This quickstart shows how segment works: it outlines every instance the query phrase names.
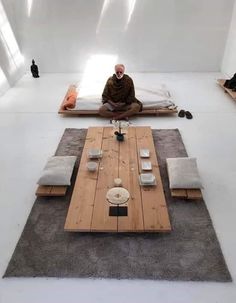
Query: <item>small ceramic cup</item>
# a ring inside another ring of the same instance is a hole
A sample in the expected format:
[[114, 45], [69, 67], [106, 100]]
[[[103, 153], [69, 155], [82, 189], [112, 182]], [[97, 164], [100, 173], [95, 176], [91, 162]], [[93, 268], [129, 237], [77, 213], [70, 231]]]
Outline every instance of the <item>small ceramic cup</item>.
[[90, 161], [91, 162], [87, 162], [87, 169], [91, 172], [93, 172], [97, 170], [98, 164], [96, 162]]

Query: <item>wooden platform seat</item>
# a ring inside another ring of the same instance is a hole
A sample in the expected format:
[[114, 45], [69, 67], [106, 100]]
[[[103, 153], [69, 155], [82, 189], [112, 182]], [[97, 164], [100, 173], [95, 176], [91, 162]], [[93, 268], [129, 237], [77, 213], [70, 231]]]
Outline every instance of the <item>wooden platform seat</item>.
[[38, 187], [35, 194], [37, 195], [35, 196], [63, 196], [65, 195], [67, 190], [67, 186], [38, 186]]
[[235, 102], [236, 100], [236, 92], [232, 91], [233, 90], [225, 87], [224, 88], [224, 84], [226, 80], [227, 79], [218, 79], [217, 82], [223, 90], [227, 93], [232, 97]]
[[[68, 99], [72, 97], [70, 96], [77, 97], [76, 87], [75, 85], [71, 85], [68, 89], [59, 109], [58, 114], [61, 114], [71, 116], [98, 116], [98, 109], [81, 109], [79, 110], [75, 109], [71, 110], [66, 108], [66, 103], [67, 105]], [[165, 115], [174, 114], [178, 113], [178, 112], [177, 108], [155, 108], [151, 109], [145, 108], [147, 109], [143, 109], [143, 111], [138, 113], [138, 115]]]
[[66, 193], [67, 187], [71, 185], [71, 179], [73, 171], [77, 157], [75, 156], [56, 156], [56, 155], [48, 158], [45, 166], [41, 173], [41, 174], [37, 183], [38, 187], [36, 191], [36, 196], [64, 196]]
[[170, 189], [171, 193], [171, 196], [175, 198], [182, 198], [190, 200], [198, 199], [202, 199], [203, 198], [202, 193], [200, 189]]
[[202, 195], [201, 191], [202, 185], [197, 165], [197, 159], [190, 157], [181, 157], [177, 158], [166, 158], [168, 176], [169, 180], [169, 186], [172, 197], [177, 198], [190, 199], [188, 200], [198, 199], [202, 199]]

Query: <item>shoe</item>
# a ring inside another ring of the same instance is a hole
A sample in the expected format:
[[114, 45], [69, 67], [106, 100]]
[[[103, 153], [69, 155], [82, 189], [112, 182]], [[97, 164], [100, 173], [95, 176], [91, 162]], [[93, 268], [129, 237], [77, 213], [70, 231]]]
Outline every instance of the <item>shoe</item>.
[[183, 117], [184, 117], [186, 113], [185, 112], [184, 110], [180, 110], [178, 114], [178, 116], [182, 118]]
[[186, 111], [185, 114], [187, 119], [192, 119], [193, 118], [192, 114], [188, 111]]

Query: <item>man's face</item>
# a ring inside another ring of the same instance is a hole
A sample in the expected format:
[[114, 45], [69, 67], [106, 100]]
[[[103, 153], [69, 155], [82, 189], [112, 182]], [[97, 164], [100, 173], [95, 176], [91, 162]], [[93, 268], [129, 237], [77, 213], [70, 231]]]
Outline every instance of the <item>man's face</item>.
[[121, 79], [123, 77], [124, 73], [124, 69], [121, 67], [117, 67], [115, 71], [117, 79]]

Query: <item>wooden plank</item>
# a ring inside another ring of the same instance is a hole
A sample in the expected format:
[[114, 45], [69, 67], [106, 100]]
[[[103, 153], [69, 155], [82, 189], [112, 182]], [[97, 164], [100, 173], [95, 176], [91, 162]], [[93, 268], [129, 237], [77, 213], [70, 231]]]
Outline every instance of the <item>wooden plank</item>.
[[[80, 115], [92, 115], [99, 116], [98, 111], [99, 110], [67, 110], [63, 109], [63, 104], [62, 104], [59, 109], [58, 114], [69, 115], [67, 116]], [[176, 109], [169, 109], [165, 108], [167, 109], [145, 109], [141, 112], [137, 113], [138, 116], [146, 115], [150, 115], [167, 114], [175, 114], [179, 111]]]
[[187, 192], [187, 199], [202, 199], [202, 194], [200, 189], [188, 189]]
[[192, 199], [202, 199], [202, 194], [200, 189], [171, 189], [171, 196], [175, 198]]
[[186, 189], [170, 189], [171, 193], [171, 196], [177, 198], [187, 198], [187, 193]]
[[228, 93], [233, 99], [234, 100], [236, 100], [236, 92], [232, 91], [232, 89], [227, 89], [229, 88], [224, 87], [224, 84], [226, 79], [219, 79], [217, 80], [218, 84], [222, 87], [221, 88], [225, 89], [223, 90]]
[[35, 194], [37, 195], [35, 196], [49, 196], [51, 191], [51, 187], [53, 186], [41, 186], [39, 185], [37, 189]]
[[[91, 148], [96, 148], [101, 149], [102, 147], [103, 127], [90, 127], [88, 130], [83, 151], [82, 153], [81, 160], [72, 196], [64, 228], [68, 231], [91, 231], [91, 222], [94, 204], [95, 193], [97, 184], [99, 169], [95, 172], [89, 172], [87, 169], [86, 164], [88, 160], [88, 150]], [[99, 160], [97, 160], [97, 161], [99, 165]]]
[[123, 187], [127, 189], [130, 194], [130, 198], [128, 202], [128, 216], [122, 217], [118, 217], [118, 232], [124, 232], [128, 231], [133, 232], [139, 232], [144, 231], [141, 195], [141, 191], [138, 179], [139, 175], [139, 168], [138, 157], [136, 141], [136, 133], [134, 127], [129, 127], [124, 141], [119, 143], [119, 176], [122, 180]]
[[[152, 171], [156, 178], [157, 186], [141, 186], [142, 204], [143, 209], [144, 225], [144, 231], [171, 231], [171, 227], [168, 212], [161, 179], [158, 162], [157, 161], [156, 153], [152, 135], [151, 127], [136, 127], [136, 134], [137, 150], [139, 151], [140, 148], [148, 148], [150, 151], [150, 157], [149, 159], [152, 163], [153, 170]], [[141, 174], [141, 169], [139, 166], [139, 171]]]
[[51, 191], [51, 195], [54, 196], [63, 196], [65, 195], [67, 190], [67, 186], [52, 186]]
[[117, 217], [109, 216], [109, 209], [110, 205], [106, 199], [106, 194], [108, 190], [114, 186], [114, 179], [118, 177], [118, 169], [119, 161], [118, 163], [119, 142], [115, 138], [114, 131], [113, 127], [105, 127], [102, 145], [103, 155], [100, 165], [99, 176], [97, 184], [97, 188], [95, 197], [95, 201], [92, 218], [91, 231], [110, 232], [117, 231]]
[[67, 186], [38, 186], [38, 187], [35, 194], [37, 195], [35, 196], [64, 196], [66, 194]]

